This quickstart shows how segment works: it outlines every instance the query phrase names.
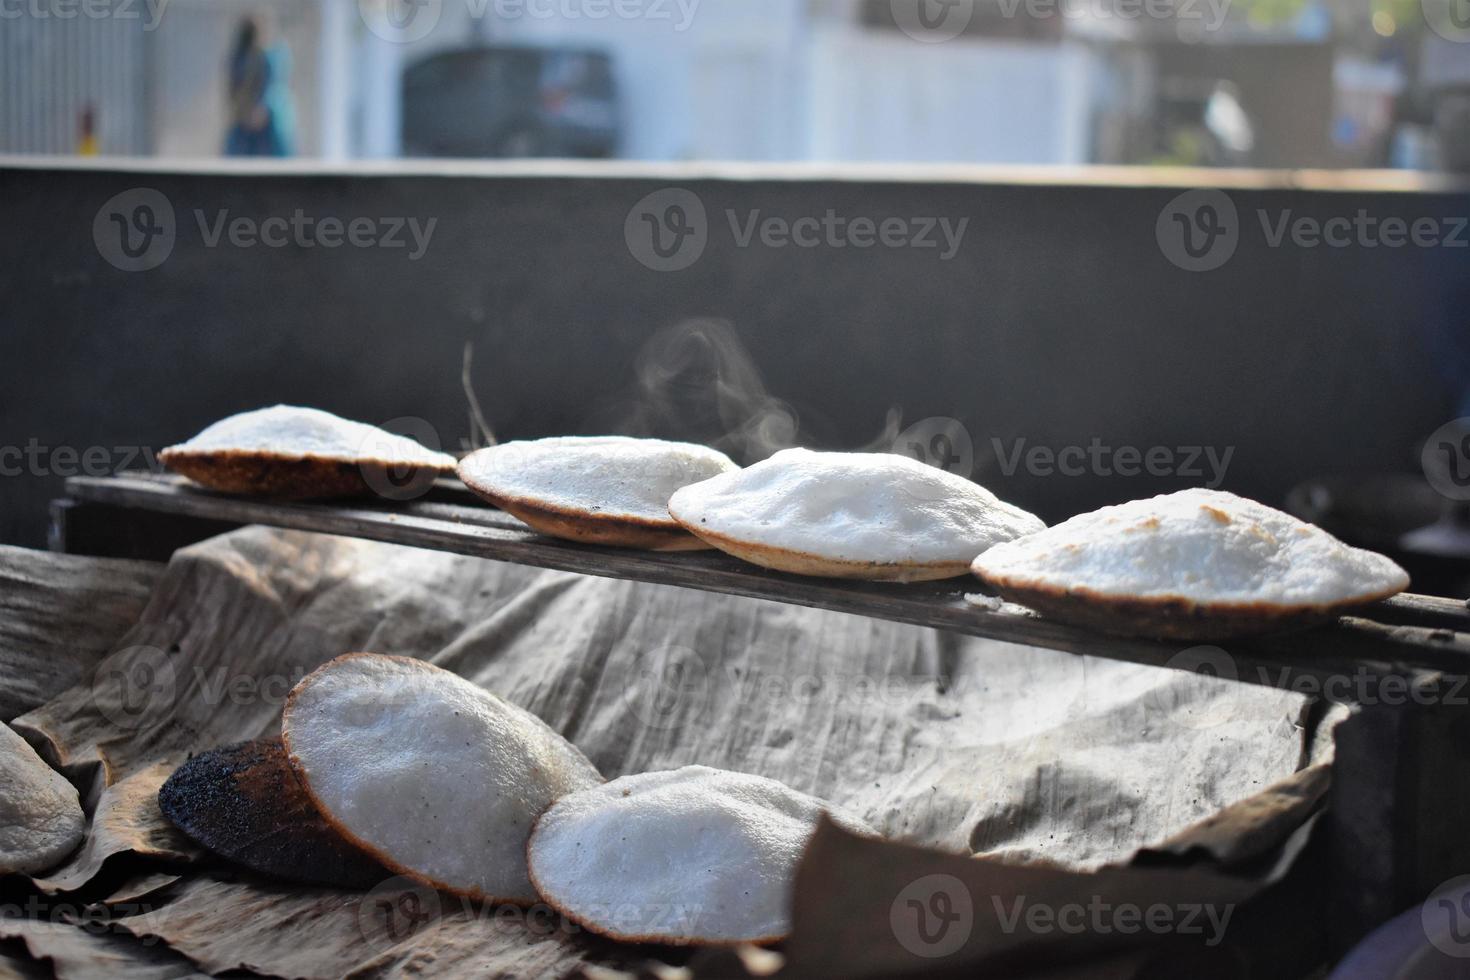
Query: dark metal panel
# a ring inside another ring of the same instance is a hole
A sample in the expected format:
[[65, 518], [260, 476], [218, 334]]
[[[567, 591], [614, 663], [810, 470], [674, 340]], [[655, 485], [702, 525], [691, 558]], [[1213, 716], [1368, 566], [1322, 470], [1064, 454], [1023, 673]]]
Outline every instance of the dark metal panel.
[[[1419, 444], [1454, 411], [1456, 375], [1443, 351], [1465, 332], [1465, 249], [1269, 248], [1254, 230], [1222, 269], [1191, 274], [1165, 260], [1155, 236], [1156, 219], [1178, 188], [873, 180], [636, 178], [608, 168], [601, 177], [0, 171], [9, 232], [0, 247], [5, 346], [0, 445], [100, 447], [116, 465], [131, 448], [167, 446], [229, 413], [279, 402], [308, 403], [374, 424], [410, 415], [427, 420], [451, 450], [470, 434], [460, 372], [464, 344], [475, 343], [474, 382], [490, 422], [504, 439], [623, 429], [710, 441], [750, 422], [764, 392], [794, 410], [800, 441], [826, 447], [866, 447], [882, 436], [891, 409], [908, 422], [936, 415], [960, 419], [978, 446], [976, 478], [1050, 521], [1107, 503], [1202, 482], [1189, 476], [1058, 476], [1003, 468], [999, 457], [1019, 446], [1235, 447], [1224, 487], [1277, 504], [1294, 483], [1316, 474], [1416, 470]], [[923, 250], [741, 246], [728, 217], [841, 215], [969, 218], [964, 245], [951, 262]], [[435, 220], [428, 251], [413, 261], [407, 248], [209, 246], [202, 230], [223, 219], [289, 217], [298, 210], [310, 217]], [[673, 185], [696, 191], [710, 216], [709, 244], [689, 269], [661, 274], [638, 263], [623, 236], [630, 209], [649, 193]], [[102, 258], [91, 232], [98, 209], [112, 196], [138, 186], [161, 190], [175, 211], [176, 240], [166, 262], [149, 272], [124, 273]], [[1260, 209], [1324, 219], [1366, 208], [1381, 215], [1463, 215], [1467, 199], [1452, 193], [1232, 189], [1244, 221]], [[720, 319], [761, 380], [761, 391], [744, 382], [733, 414], [716, 412], [709, 366], [661, 382], [680, 346], [658, 345], [703, 317]], [[38, 543], [63, 472], [53, 465], [0, 481], [0, 539]]]

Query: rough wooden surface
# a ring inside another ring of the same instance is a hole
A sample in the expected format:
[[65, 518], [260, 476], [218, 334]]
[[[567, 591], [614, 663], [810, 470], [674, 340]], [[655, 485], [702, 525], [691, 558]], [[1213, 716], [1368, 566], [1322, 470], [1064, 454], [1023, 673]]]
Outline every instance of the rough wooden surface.
[[[980, 591], [980, 583], [967, 579], [909, 585], [852, 583], [787, 575], [755, 567], [719, 553], [665, 554], [583, 546], [538, 535], [513, 517], [479, 503], [457, 483], [442, 481], [425, 499], [407, 504], [385, 502], [289, 503], [224, 496], [195, 488], [179, 477], [131, 474], [105, 478], [74, 478], [66, 485], [72, 499], [96, 505], [226, 523], [258, 524], [344, 535], [592, 575], [663, 584], [839, 611], [1010, 642], [1149, 665], [1197, 667], [1197, 659], [1185, 654], [1190, 645], [1113, 637], [1051, 621], [1009, 603], [993, 611], [967, 602], [964, 595]], [[1405, 594], [1318, 629], [1223, 644], [1239, 680], [1276, 686], [1297, 681], [1309, 683], [1347, 675], [1434, 672], [1460, 676], [1470, 673], [1470, 608], [1455, 600]]]

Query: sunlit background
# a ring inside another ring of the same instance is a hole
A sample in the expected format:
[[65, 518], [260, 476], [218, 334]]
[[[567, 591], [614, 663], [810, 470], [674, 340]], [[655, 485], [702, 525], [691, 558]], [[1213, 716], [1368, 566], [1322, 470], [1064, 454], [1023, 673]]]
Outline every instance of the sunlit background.
[[1470, 160], [1470, 6], [1461, 0], [745, 0], [0, 0], [0, 152], [183, 157], [293, 156], [333, 161], [406, 157], [567, 157], [648, 160], [847, 161], [1467, 169]]

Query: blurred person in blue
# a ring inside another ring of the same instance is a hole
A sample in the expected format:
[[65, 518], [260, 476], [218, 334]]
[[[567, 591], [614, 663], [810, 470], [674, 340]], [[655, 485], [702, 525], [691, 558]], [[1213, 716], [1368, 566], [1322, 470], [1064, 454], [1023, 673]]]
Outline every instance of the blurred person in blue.
[[249, 15], [240, 21], [227, 66], [230, 125], [225, 143], [225, 153], [230, 156], [285, 157], [295, 153], [295, 115], [288, 84], [290, 67], [290, 53], [283, 44], [269, 43], [267, 19], [262, 15]]

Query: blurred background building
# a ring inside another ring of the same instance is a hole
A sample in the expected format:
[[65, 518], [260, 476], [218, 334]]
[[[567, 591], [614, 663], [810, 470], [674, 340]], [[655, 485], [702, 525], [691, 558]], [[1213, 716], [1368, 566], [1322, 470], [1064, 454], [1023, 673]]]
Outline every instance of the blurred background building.
[[1470, 15], [1463, 0], [238, 0], [0, 0], [0, 153], [214, 157], [247, 144], [229, 135], [274, 118], [282, 153], [334, 161], [363, 158], [564, 156], [647, 160], [878, 161], [1032, 164], [1181, 164], [1286, 167], [1470, 168]]

